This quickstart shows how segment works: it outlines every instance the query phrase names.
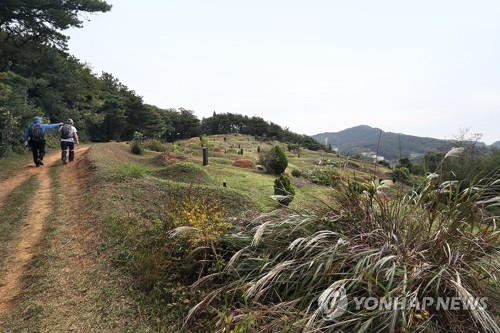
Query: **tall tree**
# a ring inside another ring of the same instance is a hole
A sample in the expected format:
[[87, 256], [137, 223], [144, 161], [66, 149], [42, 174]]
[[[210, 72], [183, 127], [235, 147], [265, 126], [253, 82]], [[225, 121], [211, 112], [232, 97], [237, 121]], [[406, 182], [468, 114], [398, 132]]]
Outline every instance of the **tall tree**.
[[0, 2], [0, 28], [3, 33], [3, 37], [4, 41], [10, 40], [16, 38], [18, 42], [25, 43], [29, 41], [33, 41], [38, 43], [55, 46], [59, 48], [65, 48], [67, 43], [68, 37], [60, 32], [72, 27], [82, 27], [83, 20], [79, 17], [83, 13], [105, 12], [110, 10], [112, 6], [101, 0], [4, 0]]

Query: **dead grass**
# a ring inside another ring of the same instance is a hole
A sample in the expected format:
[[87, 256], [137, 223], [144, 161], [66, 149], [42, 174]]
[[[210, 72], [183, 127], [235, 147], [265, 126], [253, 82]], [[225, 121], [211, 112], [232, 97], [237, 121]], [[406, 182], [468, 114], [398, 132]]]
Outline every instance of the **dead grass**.
[[245, 159], [238, 159], [240, 160], [236, 160], [233, 164], [233, 166], [237, 167], [242, 168], [254, 169], [255, 167], [255, 163], [249, 160]]
[[168, 166], [169, 165], [186, 161], [188, 159], [183, 154], [176, 152], [166, 152], [166, 153], [162, 155], [163, 163]]

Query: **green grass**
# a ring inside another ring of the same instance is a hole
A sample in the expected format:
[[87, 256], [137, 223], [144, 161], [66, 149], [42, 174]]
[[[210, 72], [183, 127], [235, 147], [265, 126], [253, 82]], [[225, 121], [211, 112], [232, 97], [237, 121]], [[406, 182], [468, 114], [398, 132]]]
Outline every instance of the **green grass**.
[[9, 203], [2, 207], [0, 211], [0, 273], [2, 273], [3, 262], [5, 261], [8, 250], [9, 243], [17, 236], [20, 228], [26, 222], [33, 199], [36, 193], [37, 184], [35, 177], [31, 177], [25, 182], [13, 190], [5, 200]]
[[25, 165], [33, 162], [31, 154], [26, 153], [22, 155], [15, 155], [11, 157], [5, 158], [0, 158], [0, 170], [3, 170], [0, 173], [0, 182], [8, 178], [19, 171], [21, 167]]
[[[132, 155], [126, 143], [94, 144], [87, 158], [90, 172], [82, 198], [85, 202], [85, 210], [96, 215], [93, 224], [102, 230], [98, 242], [92, 250], [99, 254], [96, 270], [83, 273], [79, 282], [84, 284], [92, 279], [99, 281], [98, 295], [92, 293], [93, 306], [107, 311], [102, 315], [103, 323], [95, 327], [105, 329], [112, 325], [114, 331], [152, 332], [178, 332], [190, 309], [205, 296], [209, 289], [193, 289], [188, 287], [202, 271], [215, 272], [229, 259], [235, 245], [221, 237], [215, 240], [214, 251], [202, 247], [195, 248], [183, 238], [174, 238], [169, 234], [172, 230], [171, 211], [188, 196], [213, 199], [228, 220], [233, 224], [235, 233], [247, 224], [247, 217], [260, 212], [274, 211], [281, 206], [271, 199], [275, 177], [256, 170], [232, 167], [234, 160], [242, 158], [258, 162], [257, 146], [263, 151], [272, 148], [277, 142], [259, 142], [248, 136], [228, 135], [224, 142], [224, 136], [209, 137], [209, 166], [202, 166], [201, 149], [198, 138], [179, 142], [169, 147], [184, 155], [188, 160], [165, 167], [160, 153], [147, 151], [142, 155]], [[59, 219], [51, 219], [46, 240], [47, 250], [39, 254], [29, 272], [38, 281], [25, 293], [27, 301], [20, 304], [23, 308], [16, 317], [25, 316], [29, 319], [17, 326], [9, 326], [22, 332], [37, 331], [44, 322], [44, 316], [53, 317], [50, 309], [38, 306], [45, 295], [42, 288], [50, 284], [50, 265], [59, 259], [50, 255], [51, 242], [62, 237], [58, 232]], [[277, 215], [285, 215], [291, 212], [315, 209], [330, 196], [331, 189], [313, 184], [305, 178], [290, 177], [297, 193], [288, 210], [278, 210]], [[289, 160], [288, 173], [293, 166], [304, 171], [316, 168], [315, 161], [326, 154], [322, 152], [303, 151], [300, 157], [287, 153]], [[192, 331], [203, 332], [212, 331], [205, 318], [194, 325]], [[53, 201], [58, 207], [55, 214], [62, 217], [64, 204], [58, 196]], [[217, 264], [204, 265], [214, 257], [216, 252]], [[236, 154], [239, 145], [244, 149], [244, 156]], [[360, 167], [354, 171], [368, 177]], [[51, 176], [56, 177], [57, 168], [52, 168]], [[81, 310], [85, 312], [88, 304], [82, 304]], [[353, 171], [346, 168], [345, 173]]]
[[205, 168], [199, 165], [189, 162], [183, 162], [170, 165], [160, 170], [151, 173], [156, 177], [196, 185], [209, 184], [213, 183]]

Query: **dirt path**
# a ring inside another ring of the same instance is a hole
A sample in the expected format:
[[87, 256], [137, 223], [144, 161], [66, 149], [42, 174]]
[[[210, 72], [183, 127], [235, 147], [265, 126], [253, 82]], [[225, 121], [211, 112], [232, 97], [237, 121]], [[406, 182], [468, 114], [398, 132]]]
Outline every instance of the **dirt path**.
[[[9, 247], [11, 249], [10, 254], [6, 262], [6, 274], [2, 278], [4, 284], [0, 286], [0, 329], [2, 322], [2, 317], [10, 311], [14, 305], [16, 297], [23, 287], [22, 278], [28, 264], [33, 257], [39, 250], [47, 219], [53, 212], [52, 201], [52, 197], [55, 190], [49, 173], [50, 167], [60, 167], [62, 173], [69, 175], [73, 174], [70, 170], [76, 171], [76, 163], [71, 163], [66, 166], [60, 165], [59, 152], [54, 152], [46, 157], [44, 161], [45, 165], [41, 167], [37, 168], [32, 164], [26, 166], [17, 174], [4, 181], [0, 182], [0, 187], [2, 191], [0, 195], [0, 208], [7, 204], [6, 199], [9, 193], [29, 179], [30, 176], [35, 175], [38, 184], [37, 197], [36, 201], [32, 202], [29, 211], [29, 216], [26, 223], [22, 226], [18, 236]], [[81, 156], [87, 152], [88, 148], [80, 148], [75, 151], [77, 156]], [[71, 183], [73, 188], [72, 191], [78, 191], [79, 183], [76, 181]]]
[[36, 175], [47, 172], [46, 166], [52, 165], [59, 160], [59, 154], [53, 153], [47, 156], [44, 161], [45, 165], [39, 168], [35, 167], [34, 163], [30, 163], [23, 166], [21, 171], [5, 180], [0, 182], [0, 208], [5, 205], [5, 201], [9, 194], [16, 188], [25, 182], [30, 177], [33, 175]]

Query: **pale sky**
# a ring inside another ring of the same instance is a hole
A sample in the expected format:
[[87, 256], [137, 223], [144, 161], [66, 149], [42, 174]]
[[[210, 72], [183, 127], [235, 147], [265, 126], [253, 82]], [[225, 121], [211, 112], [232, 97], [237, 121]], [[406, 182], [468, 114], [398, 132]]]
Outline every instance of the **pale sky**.
[[148, 103], [163, 108], [184, 108], [193, 110], [198, 118], [209, 117], [214, 113], [234, 113], [261, 117], [301, 134], [313, 135], [323, 132], [334, 132], [362, 124], [393, 132], [451, 140], [463, 129], [470, 128], [470, 133], [483, 133], [482, 141], [490, 144], [500, 139], [500, 27], [500, 1], [496, 0], [422, 0], [418, 1], [354, 0], [230, 0], [140, 0], [106, 0], [114, 6], [109, 13], [88, 16], [83, 28], [70, 30], [69, 52], [92, 67], [95, 73], [109, 72]]

